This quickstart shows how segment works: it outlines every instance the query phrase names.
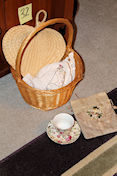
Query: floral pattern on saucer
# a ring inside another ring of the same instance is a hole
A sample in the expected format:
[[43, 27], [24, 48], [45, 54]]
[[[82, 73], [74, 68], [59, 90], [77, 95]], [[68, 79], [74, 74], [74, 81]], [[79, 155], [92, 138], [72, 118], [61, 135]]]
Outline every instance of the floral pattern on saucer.
[[70, 144], [74, 142], [79, 138], [81, 131], [79, 126], [76, 120], [74, 124], [74, 125], [70, 130], [66, 130], [64, 131], [60, 130], [55, 127], [54, 126], [51, 122], [51, 120], [48, 124], [47, 130], [47, 134], [50, 139], [56, 143], [61, 144]]

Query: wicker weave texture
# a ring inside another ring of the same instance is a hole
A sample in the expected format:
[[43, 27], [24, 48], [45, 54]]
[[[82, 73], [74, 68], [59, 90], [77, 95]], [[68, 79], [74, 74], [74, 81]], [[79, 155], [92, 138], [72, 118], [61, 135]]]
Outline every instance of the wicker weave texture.
[[59, 62], [64, 55], [66, 50], [66, 44], [64, 39], [61, 34], [57, 31], [53, 29], [49, 28], [46, 28], [40, 32], [31, 40], [24, 53], [22, 60], [21, 70], [21, 74], [24, 76], [29, 73], [33, 76], [37, 76], [36, 75], [41, 68], [48, 64], [50, 64], [54, 62]]
[[23, 41], [34, 29], [32, 26], [26, 25], [17, 25], [19, 26], [15, 26], [8, 30], [3, 38], [2, 44], [2, 48], [6, 59], [9, 64], [10, 65], [15, 69], [16, 60], [18, 51], [19, 51], [21, 44]]

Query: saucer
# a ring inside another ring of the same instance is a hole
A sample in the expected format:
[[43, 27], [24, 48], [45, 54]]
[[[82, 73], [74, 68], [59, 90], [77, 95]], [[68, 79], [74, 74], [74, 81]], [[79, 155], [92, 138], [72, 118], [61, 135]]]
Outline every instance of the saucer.
[[67, 130], [63, 131], [58, 129], [53, 125], [51, 121], [48, 123], [47, 130], [47, 134], [48, 136], [53, 142], [64, 145], [65, 144], [70, 144], [74, 142], [79, 138], [81, 131], [79, 126], [77, 122], [78, 121], [75, 121], [73, 127], [69, 130]]

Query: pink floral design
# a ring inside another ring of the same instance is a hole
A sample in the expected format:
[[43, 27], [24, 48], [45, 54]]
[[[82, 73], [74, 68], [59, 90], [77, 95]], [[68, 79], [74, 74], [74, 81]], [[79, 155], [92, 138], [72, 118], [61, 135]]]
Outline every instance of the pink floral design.
[[62, 143], [63, 142], [59, 140], [58, 143]]
[[60, 135], [57, 135], [58, 138], [60, 138]]
[[63, 134], [63, 132], [60, 132], [60, 134]]
[[70, 141], [72, 137], [70, 136], [69, 135], [68, 138], [66, 138], [67, 143], [69, 141]]

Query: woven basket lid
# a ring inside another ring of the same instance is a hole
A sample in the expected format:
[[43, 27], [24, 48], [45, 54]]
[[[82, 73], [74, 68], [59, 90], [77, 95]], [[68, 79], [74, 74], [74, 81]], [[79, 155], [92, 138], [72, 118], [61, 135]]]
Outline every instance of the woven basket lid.
[[[57, 31], [53, 29], [49, 28], [46, 28], [39, 32], [38, 32], [30, 42], [27, 47], [23, 55], [21, 66], [21, 72], [22, 76], [24, 76], [28, 73], [29, 73], [33, 76], [35, 76], [42, 67], [48, 64], [52, 64], [51, 63], [60, 61], [64, 55], [66, 50], [66, 44], [64, 39], [62, 35]], [[11, 66], [15, 69], [16, 60], [17, 54], [21, 45], [23, 41], [35, 28], [27, 25], [19, 25], [10, 29], [5, 35], [3, 39], [3, 51], [6, 58], [6, 59]], [[41, 21], [40, 23], [38, 22], [39, 23], [35, 26], [37, 27], [37, 25], [41, 25]], [[39, 10], [38, 15], [41, 13]], [[44, 15], [44, 19], [45, 21], [45, 17]], [[43, 19], [42, 22], [44, 22]], [[37, 15], [36, 18], [37, 20]]]
[[9, 29], [4, 36], [2, 42], [2, 48], [6, 59], [9, 64], [15, 69], [15, 65], [17, 54], [22, 42], [34, 29], [32, 26], [26, 25], [17, 25], [19, 26], [15, 26]]
[[46, 28], [45, 29], [38, 33], [31, 41], [25, 51], [23, 57], [21, 67], [21, 73], [24, 77], [27, 73], [29, 73], [33, 76], [35, 76], [42, 67], [48, 64], [49, 64], [60, 61], [62, 58], [66, 50], [66, 45], [64, 40], [61, 34], [55, 30], [54, 29]]

